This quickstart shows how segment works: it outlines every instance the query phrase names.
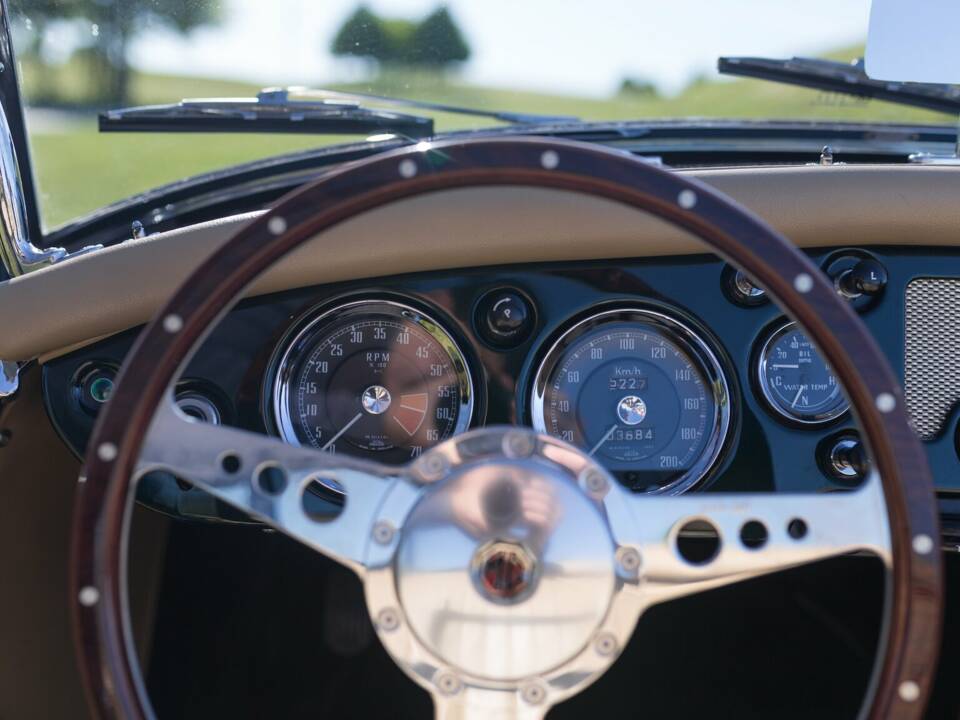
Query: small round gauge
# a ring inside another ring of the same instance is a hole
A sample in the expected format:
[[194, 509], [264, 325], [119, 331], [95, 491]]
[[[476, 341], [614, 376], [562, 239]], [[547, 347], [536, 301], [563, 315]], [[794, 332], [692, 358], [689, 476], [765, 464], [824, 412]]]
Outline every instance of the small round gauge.
[[794, 422], [805, 424], [819, 424], [828, 422], [844, 414], [848, 408], [848, 403], [833, 372], [811, 342], [795, 323], [790, 322], [773, 332], [761, 348], [757, 368], [758, 385], [766, 402], [777, 414]]
[[622, 483], [634, 489], [654, 493], [680, 493], [703, 479], [719, 457], [730, 423], [729, 391], [720, 364], [708, 345], [686, 325], [665, 314], [640, 307], [600, 312], [576, 324], [564, 333], [546, 355], [537, 372], [531, 400], [533, 427], [576, 445], [603, 463]]
[[330, 452], [369, 457], [383, 462], [402, 463], [421, 454], [425, 449], [467, 428], [472, 414], [474, 392], [467, 362], [453, 338], [434, 320], [414, 308], [391, 301], [371, 300], [344, 304], [313, 319], [294, 336], [280, 357], [273, 386], [273, 411], [279, 433], [288, 442]]

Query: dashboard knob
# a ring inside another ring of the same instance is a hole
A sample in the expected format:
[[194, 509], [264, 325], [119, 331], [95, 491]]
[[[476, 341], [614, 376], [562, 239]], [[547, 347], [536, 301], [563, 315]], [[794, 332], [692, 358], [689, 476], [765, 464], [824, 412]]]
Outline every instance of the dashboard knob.
[[836, 479], [848, 482], [861, 480], [869, 473], [870, 462], [863, 444], [860, 439], [852, 436], [845, 436], [836, 440], [830, 449], [827, 466], [830, 472]]
[[500, 290], [489, 293], [481, 302], [479, 309], [478, 328], [482, 336], [493, 345], [504, 346], [515, 346], [521, 344], [528, 336], [533, 324], [533, 309], [528, 300], [517, 292], [510, 290]]
[[865, 258], [856, 263], [853, 267], [841, 273], [837, 279], [837, 286], [844, 295], [854, 298], [866, 295], [872, 297], [879, 295], [886, 287], [888, 280], [888, 273], [883, 264], [873, 258]]

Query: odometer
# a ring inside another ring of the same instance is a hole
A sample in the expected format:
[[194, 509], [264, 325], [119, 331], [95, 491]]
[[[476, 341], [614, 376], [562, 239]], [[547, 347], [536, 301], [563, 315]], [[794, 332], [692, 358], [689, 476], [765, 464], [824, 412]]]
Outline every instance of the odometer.
[[531, 405], [534, 427], [582, 448], [605, 464], [626, 486], [649, 492], [682, 492], [700, 481], [717, 461], [730, 424], [729, 392], [720, 364], [709, 346], [687, 325], [663, 313], [641, 308], [604, 311], [574, 325], [559, 338], [544, 358], [535, 379]]
[[468, 427], [473, 409], [473, 390], [468, 366], [456, 342], [440, 324], [414, 308], [390, 301], [359, 301], [337, 307], [307, 322], [287, 345], [278, 361], [273, 393], [273, 411], [279, 433], [286, 441], [300, 445], [309, 445], [323, 451], [371, 457], [386, 462], [400, 463], [415, 457], [429, 447]]

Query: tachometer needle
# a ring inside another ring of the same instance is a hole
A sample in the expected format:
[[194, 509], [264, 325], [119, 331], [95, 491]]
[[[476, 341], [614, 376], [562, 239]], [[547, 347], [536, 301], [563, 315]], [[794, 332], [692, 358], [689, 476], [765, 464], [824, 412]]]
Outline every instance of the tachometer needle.
[[795, 407], [803, 392], [807, 386], [802, 384], [799, 388], [797, 393], [791, 404], [791, 407]]
[[609, 438], [614, 432], [617, 428], [619, 424], [613, 424], [608, 430], [601, 439], [597, 442], [593, 448], [589, 451], [588, 456], [593, 456], [599, 449]]
[[363, 413], [361, 412], [355, 416], [342, 428], [321, 448], [321, 452], [327, 451], [330, 446], [331, 446], [358, 421], [363, 417]]

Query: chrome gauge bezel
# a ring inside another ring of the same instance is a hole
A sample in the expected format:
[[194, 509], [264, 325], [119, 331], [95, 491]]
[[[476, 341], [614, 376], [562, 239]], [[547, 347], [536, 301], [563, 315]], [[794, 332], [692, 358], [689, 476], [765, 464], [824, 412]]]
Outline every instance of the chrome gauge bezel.
[[[844, 403], [828, 413], [821, 413], [811, 417], [806, 417], [801, 413], [793, 413], [788, 411], [780, 405], [769, 385], [767, 362], [771, 347], [781, 338], [796, 328], [803, 332], [802, 328], [794, 321], [787, 321], [769, 331], [756, 356], [754, 364], [754, 378], [765, 406], [780, 419], [785, 420], [792, 424], [807, 427], [821, 427], [834, 422], [848, 413], [849, 409], [849, 402], [844, 395]], [[840, 388], [841, 394], [844, 389]]]
[[640, 306], [618, 306], [593, 313], [570, 326], [556, 339], [537, 366], [531, 390], [530, 407], [532, 425], [537, 432], [548, 433], [545, 421], [546, 396], [551, 374], [565, 353], [581, 336], [597, 327], [610, 322], [636, 322], [653, 327], [679, 346], [696, 362], [712, 390], [715, 408], [710, 438], [695, 463], [678, 479], [648, 494], [676, 495], [687, 491], [703, 482], [715, 468], [725, 447], [732, 423], [732, 405], [730, 387], [726, 373], [717, 353], [703, 335], [686, 322], [663, 311]]
[[451, 358], [460, 394], [457, 419], [450, 437], [468, 430], [473, 418], [475, 403], [475, 388], [469, 362], [458, 343], [444, 325], [425, 312], [410, 305], [395, 300], [378, 298], [366, 298], [341, 303], [322, 311], [309, 311], [304, 317], [278, 346], [279, 359], [270, 365], [275, 368], [270, 379], [271, 387], [270, 392], [274, 431], [287, 443], [297, 446], [303, 446], [296, 433], [289, 409], [291, 375], [296, 359], [323, 326], [338, 323], [355, 316], [364, 317], [372, 314], [393, 316], [415, 324], [434, 339]]

